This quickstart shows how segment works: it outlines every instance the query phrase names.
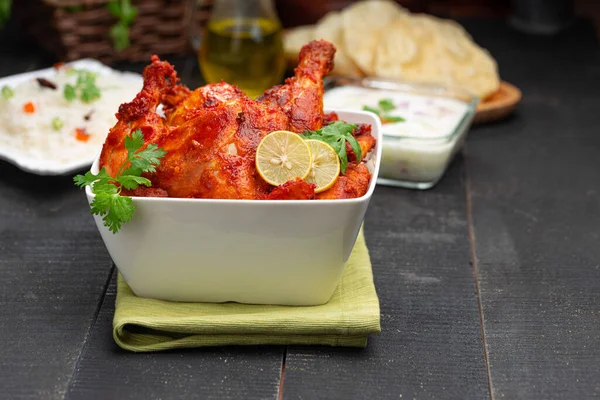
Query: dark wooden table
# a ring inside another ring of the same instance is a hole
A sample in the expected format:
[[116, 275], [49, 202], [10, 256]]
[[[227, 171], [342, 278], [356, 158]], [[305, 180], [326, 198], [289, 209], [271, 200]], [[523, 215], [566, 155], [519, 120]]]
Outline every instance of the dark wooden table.
[[[490, 50], [498, 60], [503, 78], [521, 87], [525, 96], [516, 116], [504, 122], [472, 129], [466, 148], [438, 186], [426, 193], [378, 186], [366, 218], [366, 237], [372, 256], [376, 285], [381, 303], [382, 334], [371, 338], [367, 349], [316, 347], [228, 347], [146, 354], [127, 353], [116, 346], [110, 333], [115, 296], [115, 271], [88, 210], [84, 194], [73, 186], [69, 177], [39, 177], [25, 173], [4, 162], [0, 167], [0, 398], [141, 399], [197, 398], [290, 399], [575, 399], [600, 398], [600, 53], [592, 25], [581, 21], [558, 37], [530, 37], [511, 31], [503, 21], [466, 21], [476, 40]], [[0, 51], [0, 76], [49, 66], [54, 60], [30, 47], [16, 34], [4, 34]], [[200, 80], [194, 59], [175, 60], [185, 82], [193, 86]], [[124, 65], [126, 69], [140, 70], [140, 65]]]

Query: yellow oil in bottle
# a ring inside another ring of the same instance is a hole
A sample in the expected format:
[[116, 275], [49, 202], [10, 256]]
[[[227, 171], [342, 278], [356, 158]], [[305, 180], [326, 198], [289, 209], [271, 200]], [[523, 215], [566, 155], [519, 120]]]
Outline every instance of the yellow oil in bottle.
[[259, 18], [253, 19], [232, 19], [212, 20], [208, 22], [202, 42], [198, 57], [201, 70], [205, 80], [209, 83], [218, 82], [222, 79], [226, 82], [237, 86], [252, 98], [256, 98], [269, 88], [279, 83], [285, 70], [285, 60], [283, 51], [281, 27], [277, 21]]

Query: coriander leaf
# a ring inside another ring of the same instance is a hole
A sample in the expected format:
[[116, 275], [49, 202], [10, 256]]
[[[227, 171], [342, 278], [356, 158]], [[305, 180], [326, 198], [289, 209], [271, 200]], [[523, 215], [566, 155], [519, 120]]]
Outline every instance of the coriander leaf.
[[63, 94], [66, 100], [71, 101], [73, 101], [77, 96], [75, 87], [69, 84], [66, 84], [64, 88]]
[[362, 159], [362, 151], [360, 146], [356, 139], [350, 134], [349, 134], [345, 136], [347, 141], [349, 142], [353, 152], [355, 154], [357, 162], [358, 164]]
[[357, 125], [348, 123], [341, 121], [336, 121], [326, 126], [321, 129], [322, 134], [327, 135], [331, 134], [334, 135], [338, 135], [349, 134], [353, 132], [357, 127]]
[[315, 139], [320, 140], [321, 136], [318, 132], [319, 131], [308, 131], [308, 130], [301, 134], [305, 139]]
[[89, 171], [82, 175], [77, 175], [73, 178], [75, 185], [80, 187], [82, 188], [86, 186], [90, 185], [99, 178], [90, 171]]
[[160, 159], [167, 153], [161, 148], [159, 149], [157, 145], [153, 143], [149, 143], [145, 149], [136, 153], [136, 151], [144, 145], [144, 137], [142, 132], [139, 128], [129, 137], [125, 137], [125, 146], [128, 152], [128, 160], [131, 164], [129, 168], [123, 173], [134, 174], [133, 171], [139, 170], [140, 172], [156, 172], [156, 166], [160, 166]]
[[140, 149], [144, 144], [144, 136], [141, 129], [137, 129], [130, 135], [125, 137], [124, 145], [128, 153], [128, 158], [133, 157], [136, 151]]
[[130, 221], [135, 209], [133, 201], [130, 197], [120, 196], [114, 196], [111, 198], [110, 209], [103, 219], [104, 222], [111, 232], [116, 233], [121, 229], [121, 223]]
[[97, 175], [92, 174], [90, 170], [84, 175], [76, 175], [73, 179], [75, 184], [82, 188], [89, 185], [93, 184], [95, 181], [99, 180], [109, 182], [112, 178], [106, 171], [103, 167]]
[[379, 108], [385, 112], [393, 110], [396, 108], [393, 103], [393, 100], [389, 98], [384, 98], [386, 99], [381, 99], [378, 103]]
[[347, 156], [346, 151], [345, 141], [344, 141], [340, 151], [338, 153], [340, 158], [341, 168], [340, 168], [342, 173], [345, 173], [347, 169], [348, 165], [348, 160]]
[[[342, 174], [346, 171], [348, 164], [346, 149], [346, 142], [350, 136], [357, 146], [358, 145], [352, 136], [352, 132], [357, 128], [357, 125], [348, 123], [341, 121], [336, 121], [328, 125], [317, 131], [306, 131], [301, 135], [307, 139], [313, 139], [320, 140], [329, 144], [335, 151], [340, 159]], [[351, 141], [351, 145], [355, 154], [360, 155], [360, 147], [358, 147], [358, 151], [357, 153]]]
[[373, 107], [367, 106], [363, 106], [363, 110], [366, 111], [372, 112], [378, 115], [380, 114], [380, 110], [377, 109]]
[[160, 160], [166, 153], [161, 147], [160, 150], [156, 144], [150, 143], [145, 149], [135, 154], [135, 158], [131, 159], [131, 167], [140, 169], [144, 172], [150, 172], [152, 173], [156, 171], [156, 166], [160, 166]]
[[119, 176], [131, 175], [134, 176], [141, 176], [143, 171], [139, 168], [135, 168], [130, 165], [129, 167], [123, 170]]
[[[128, 190], [136, 189], [140, 185], [151, 186], [151, 180], [141, 176], [143, 171], [154, 172], [156, 166], [160, 164], [160, 159], [167, 153], [162, 149], [158, 149], [156, 144], [150, 143], [145, 150], [136, 153], [144, 144], [142, 131], [138, 129], [125, 139], [125, 146], [129, 156], [121, 165], [115, 177], [110, 176], [103, 167], [97, 175], [88, 172], [84, 175], [78, 175], [73, 178], [76, 185], [80, 187], [92, 185], [92, 191], [95, 196], [90, 205], [92, 214], [102, 216], [104, 224], [111, 232], [116, 233], [120, 230], [122, 223], [128, 222], [131, 218], [135, 209], [131, 197], [121, 196], [122, 187]], [[128, 168], [124, 167], [131, 164]]]
[[101, 179], [103, 180], [99, 180], [93, 184], [92, 188], [94, 193], [97, 194], [108, 194], [110, 195], [119, 194], [120, 190], [117, 186], [116, 186], [107, 179]]
[[331, 145], [334, 150], [340, 155], [342, 147], [344, 147], [345, 143], [345, 142], [342, 138], [334, 137], [322, 137], [320, 140], [324, 141]]
[[106, 214], [110, 208], [111, 200], [114, 195], [106, 193], [99, 193], [95, 195], [93, 200], [90, 204], [91, 210], [90, 210], [92, 214], [101, 216]]
[[130, 175], [123, 175], [118, 177], [118, 181], [124, 189], [132, 190], [136, 189], [140, 184], [148, 187], [151, 186], [151, 181], [148, 179], [140, 176]]
[[81, 90], [81, 100], [85, 103], [89, 103], [101, 97], [101, 93], [99, 88], [93, 84], [88, 84], [84, 86], [83, 86]]
[[381, 118], [383, 123], [390, 122], [404, 122], [405, 120], [403, 117], [397, 116], [383, 115]]

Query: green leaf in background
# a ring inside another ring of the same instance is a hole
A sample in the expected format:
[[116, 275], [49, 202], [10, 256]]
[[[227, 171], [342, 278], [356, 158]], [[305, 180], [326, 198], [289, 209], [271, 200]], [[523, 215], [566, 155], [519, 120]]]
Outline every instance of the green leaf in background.
[[378, 103], [380, 109], [387, 112], [395, 109], [392, 99], [386, 98], [385, 99], [381, 99]]
[[129, 35], [129, 28], [121, 22], [119, 22], [112, 26], [109, 33], [113, 43], [115, 50], [120, 51], [124, 50], [130, 46]]
[[71, 5], [73, 6], [68, 6], [64, 7], [64, 9], [66, 12], [73, 13], [80, 12], [84, 10], [84, 6], [82, 5]]
[[137, 9], [131, 4], [130, 0], [125, 0], [121, 2], [121, 20], [127, 25], [131, 25], [137, 15]]
[[109, 34], [112, 40], [115, 50], [122, 51], [130, 46], [129, 32], [130, 34], [129, 26], [132, 24], [138, 13], [137, 8], [132, 5], [131, 0], [113, 0], [106, 4], [109, 11], [114, 17], [118, 19], [117, 23], [111, 27]]
[[71, 101], [75, 100], [79, 96], [80, 100], [85, 103], [89, 103], [101, 97], [101, 93], [100, 89], [96, 84], [97, 74], [87, 70], [79, 69], [72, 69], [68, 71], [69, 75], [77, 74], [77, 78], [75, 86], [70, 84], [66, 84], [63, 91], [63, 94], [66, 100]]
[[404, 122], [405, 120], [403, 117], [397, 116], [384, 115], [380, 117], [386, 122]]
[[11, 14], [12, 0], [0, 0], [0, 28], [4, 27], [4, 26], [9, 19]]
[[373, 107], [369, 106], [363, 106], [363, 110], [366, 111], [372, 112], [378, 115], [379, 117], [380, 112], [381, 111]]
[[112, 1], [107, 4], [107, 8], [112, 15], [116, 18], [121, 18], [121, 7], [118, 1]]
[[69, 84], [66, 84], [63, 91], [63, 94], [66, 100], [71, 101], [73, 101], [77, 96], [75, 87]]
[[395, 110], [396, 108], [393, 103], [393, 100], [389, 98], [385, 98], [378, 101], [378, 108], [373, 107], [366, 105], [363, 106], [363, 110], [372, 112], [379, 116], [383, 124], [384, 123], [403, 122], [406, 120], [402, 117], [389, 115], [389, 112]]

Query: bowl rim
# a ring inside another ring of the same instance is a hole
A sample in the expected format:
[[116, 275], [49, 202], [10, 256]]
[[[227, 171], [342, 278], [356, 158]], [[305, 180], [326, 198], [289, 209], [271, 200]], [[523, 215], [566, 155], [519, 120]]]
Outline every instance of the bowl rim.
[[[151, 203], [156, 202], [179, 203], [206, 203], [241, 204], [248, 205], [255, 204], [259, 205], [270, 204], [287, 204], [291, 205], [308, 204], [314, 203], [319, 204], [359, 203], [371, 197], [375, 189], [379, 172], [379, 168], [381, 163], [383, 134], [380, 120], [373, 112], [342, 109], [325, 109], [323, 113], [328, 113], [333, 112], [348, 115], [367, 116], [373, 119], [371, 133], [377, 142], [374, 149], [370, 152], [374, 165], [368, 191], [362, 197], [347, 199], [321, 200], [312, 199], [310, 200], [277, 200], [225, 199], [191, 198], [159, 197], [138, 197], [132, 196], [133, 202], [138, 202]], [[99, 165], [100, 153], [98, 153], [90, 169], [92, 173], [96, 174], [99, 170]], [[86, 186], [85, 191], [90, 201], [96, 196], [91, 190], [91, 186]]]
[[450, 98], [462, 102], [468, 107], [454, 129], [449, 134], [430, 137], [420, 137], [401, 135], [386, 134], [383, 130], [382, 125], [382, 137], [387, 141], [409, 141], [430, 143], [444, 141], [449, 141], [459, 136], [465, 126], [469, 124], [475, 114], [480, 100], [478, 96], [461, 87], [449, 85], [444, 85], [433, 83], [421, 83], [398, 80], [392, 80], [374, 77], [364, 77], [360, 78], [341, 76], [332, 76], [324, 78], [324, 88], [326, 92], [334, 88], [339, 87], [351, 86], [376, 90], [386, 90], [439, 98]]

